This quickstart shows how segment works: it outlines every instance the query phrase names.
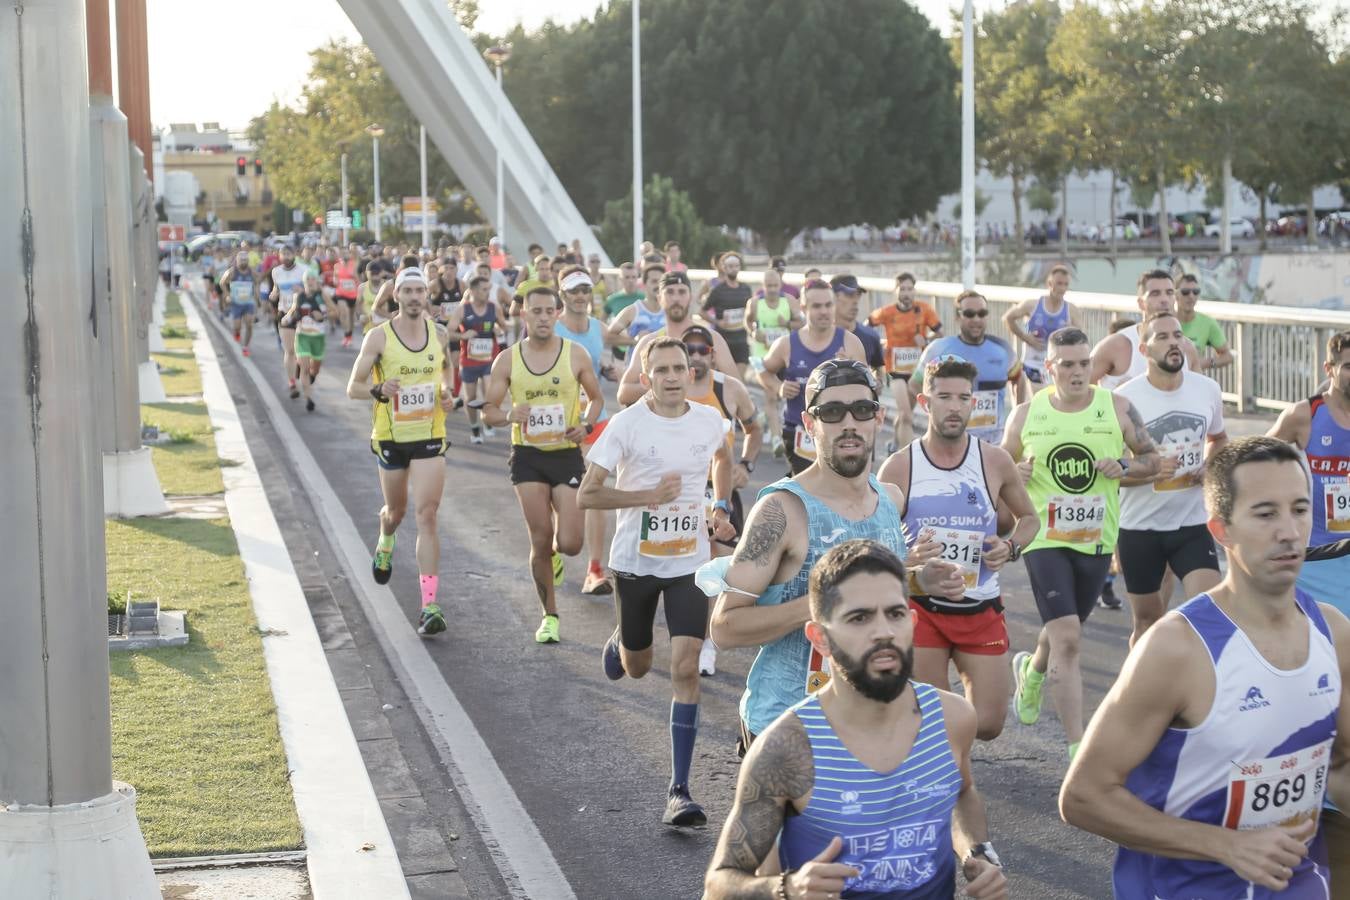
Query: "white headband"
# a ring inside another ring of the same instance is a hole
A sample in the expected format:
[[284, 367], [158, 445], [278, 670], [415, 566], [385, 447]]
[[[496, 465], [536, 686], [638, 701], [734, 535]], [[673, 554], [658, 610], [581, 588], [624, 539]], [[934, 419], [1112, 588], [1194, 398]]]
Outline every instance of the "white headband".
[[565, 292], [570, 291], [582, 286], [593, 286], [594, 283], [588, 274], [583, 271], [576, 271], [565, 277], [561, 283], [561, 290]]

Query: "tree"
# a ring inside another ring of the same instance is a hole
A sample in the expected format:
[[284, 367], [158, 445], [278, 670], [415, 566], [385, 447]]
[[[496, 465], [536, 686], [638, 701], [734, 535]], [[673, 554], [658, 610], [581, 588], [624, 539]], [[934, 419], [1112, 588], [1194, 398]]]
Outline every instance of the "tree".
[[[670, 178], [656, 174], [648, 181], [643, 190], [644, 215], [643, 220], [645, 234], [658, 246], [673, 240], [680, 244], [684, 257], [697, 266], [717, 253], [732, 246], [733, 242], [718, 229], [704, 224], [688, 194], [677, 189]], [[632, 253], [633, 201], [631, 189], [624, 198], [607, 203], [600, 229], [600, 241], [613, 261], [630, 259]]]

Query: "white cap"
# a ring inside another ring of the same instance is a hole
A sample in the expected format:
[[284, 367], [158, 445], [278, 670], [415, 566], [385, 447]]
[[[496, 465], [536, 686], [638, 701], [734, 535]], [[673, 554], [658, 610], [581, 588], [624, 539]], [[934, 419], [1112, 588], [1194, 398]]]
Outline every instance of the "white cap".
[[586, 271], [577, 271], [571, 273], [562, 280], [560, 287], [563, 292], [570, 291], [582, 286], [593, 286], [594, 282]]
[[428, 285], [425, 276], [421, 268], [415, 267], [410, 267], [399, 271], [395, 279], [395, 291], [407, 282], [412, 282], [424, 286]]
[[493, 236], [488, 241], [489, 245], [499, 245], [502, 243], [499, 236]]

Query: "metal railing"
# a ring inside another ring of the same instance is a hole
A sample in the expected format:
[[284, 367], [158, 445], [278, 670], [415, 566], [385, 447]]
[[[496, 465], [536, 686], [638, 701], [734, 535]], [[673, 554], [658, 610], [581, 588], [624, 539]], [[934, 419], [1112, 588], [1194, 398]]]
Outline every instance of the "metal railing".
[[[1211, 371], [1223, 390], [1224, 398], [1242, 414], [1256, 409], [1283, 410], [1312, 394], [1324, 377], [1322, 366], [1328, 339], [1337, 331], [1350, 330], [1350, 312], [1208, 301], [1201, 301], [1196, 308], [1220, 323], [1236, 360], [1231, 366]], [[1094, 341], [1109, 334], [1111, 321], [1121, 318], [1139, 319], [1139, 309], [1133, 295], [1070, 291], [1066, 298], [1082, 311], [1084, 328]], [[976, 288], [986, 297], [992, 310], [987, 330], [1006, 339], [1020, 350], [1020, 342], [1007, 332], [1001, 317], [1010, 306], [1045, 294], [1042, 289], [976, 284]], [[955, 334], [958, 329], [953, 301], [964, 289], [957, 283], [919, 281], [915, 289], [919, 299], [933, 301], [946, 333]], [[863, 318], [873, 309], [892, 301], [894, 283], [888, 278], [858, 277], [859, 284], [867, 290], [859, 307]], [[715, 276], [715, 271], [690, 269], [688, 273], [695, 286]], [[748, 284], [762, 283], [761, 272], [743, 272], [740, 280]], [[804, 279], [800, 274], [786, 273], [785, 282], [800, 285]], [[618, 269], [606, 269], [606, 273], [617, 281]]]

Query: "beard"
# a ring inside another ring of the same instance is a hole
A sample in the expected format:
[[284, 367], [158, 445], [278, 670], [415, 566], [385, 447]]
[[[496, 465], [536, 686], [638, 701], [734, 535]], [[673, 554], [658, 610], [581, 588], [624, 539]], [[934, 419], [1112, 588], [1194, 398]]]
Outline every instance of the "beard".
[[669, 321], [676, 322], [684, 321], [688, 315], [688, 306], [672, 305], [665, 310], [666, 317]]
[[819, 455], [825, 465], [837, 474], [845, 478], [855, 478], [870, 468], [873, 446], [860, 435], [853, 433], [844, 433], [835, 441], [846, 439], [856, 440], [863, 444], [863, 451], [854, 457], [841, 457], [835, 455], [833, 445], [821, 445], [819, 449]]
[[688, 367], [694, 380], [699, 381], [703, 379], [709, 374], [710, 368], [709, 364], [700, 359], [696, 361], [692, 357]]
[[[912, 647], [902, 651], [892, 643], [876, 645], [859, 659], [852, 658], [841, 650], [827, 632], [826, 638], [831, 654], [831, 671], [850, 685], [861, 695], [871, 700], [882, 703], [891, 703], [903, 693], [912, 675], [914, 651]], [[894, 651], [899, 657], [900, 665], [899, 671], [873, 676], [867, 670], [868, 662], [877, 653], [886, 650]]]
[[1162, 371], [1170, 374], [1174, 374], [1181, 371], [1185, 367], [1186, 363], [1184, 355], [1179, 354], [1180, 358], [1177, 362], [1170, 361], [1171, 354], [1170, 352], [1161, 360], [1157, 361], [1157, 364]]

